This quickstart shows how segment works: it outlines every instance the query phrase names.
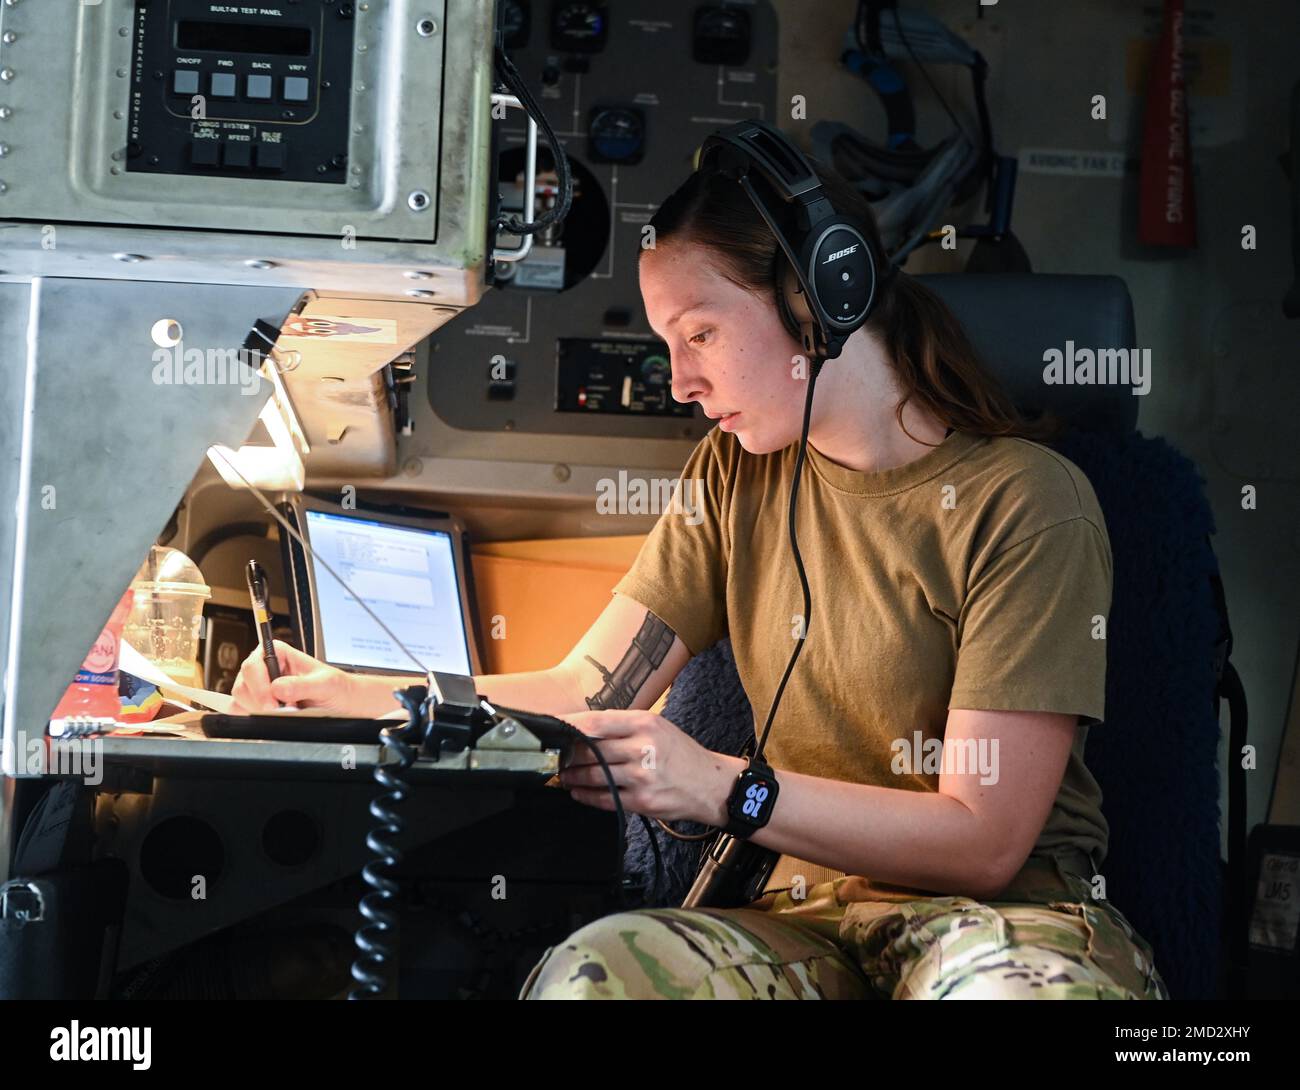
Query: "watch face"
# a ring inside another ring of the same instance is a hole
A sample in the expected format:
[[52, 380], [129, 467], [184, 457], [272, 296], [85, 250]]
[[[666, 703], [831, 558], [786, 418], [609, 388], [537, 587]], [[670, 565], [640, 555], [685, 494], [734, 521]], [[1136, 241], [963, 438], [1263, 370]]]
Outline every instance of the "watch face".
[[741, 775], [729, 801], [729, 812], [734, 819], [759, 827], [766, 824], [777, 793], [777, 786], [775, 780], [767, 778], [756, 772], [748, 771]]
[[741, 808], [743, 814], [754, 820], [760, 820], [765, 812], [766, 801], [770, 793], [768, 786], [761, 782], [750, 783], [745, 791]]

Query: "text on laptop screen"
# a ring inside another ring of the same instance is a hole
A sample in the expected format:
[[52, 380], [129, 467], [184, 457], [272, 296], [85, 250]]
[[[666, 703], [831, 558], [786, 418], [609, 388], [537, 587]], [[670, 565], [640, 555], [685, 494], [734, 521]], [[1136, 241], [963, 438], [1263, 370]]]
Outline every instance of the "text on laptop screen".
[[[339, 574], [353, 593], [360, 596], [421, 662], [431, 670], [472, 674], [451, 534], [308, 509], [305, 514], [312, 550]], [[324, 661], [339, 665], [420, 673], [417, 666], [322, 565], [313, 565]]]

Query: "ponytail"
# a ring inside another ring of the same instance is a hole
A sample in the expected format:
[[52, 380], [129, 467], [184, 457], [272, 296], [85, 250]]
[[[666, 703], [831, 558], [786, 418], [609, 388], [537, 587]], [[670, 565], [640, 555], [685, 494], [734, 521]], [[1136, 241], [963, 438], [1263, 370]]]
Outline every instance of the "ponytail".
[[1064, 423], [1049, 411], [1031, 420], [1023, 417], [998, 381], [985, 369], [963, 328], [940, 298], [914, 278], [899, 271], [888, 284], [867, 326], [883, 343], [903, 394], [895, 414], [904, 432], [903, 409], [910, 400], [954, 429], [990, 436], [1016, 436], [1046, 443], [1059, 437]]

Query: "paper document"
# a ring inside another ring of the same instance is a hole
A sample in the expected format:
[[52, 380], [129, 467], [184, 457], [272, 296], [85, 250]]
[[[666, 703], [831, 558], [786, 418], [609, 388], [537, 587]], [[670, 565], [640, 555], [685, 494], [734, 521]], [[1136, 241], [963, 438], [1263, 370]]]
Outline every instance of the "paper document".
[[[119, 668], [158, 686], [167, 693], [176, 694], [204, 707], [223, 714], [239, 714], [233, 710], [233, 698], [229, 695], [187, 686], [176, 682], [123, 640], [120, 645]], [[260, 716], [283, 716], [305, 718], [365, 719], [371, 716], [346, 714], [314, 708], [284, 707], [255, 713]], [[388, 719], [407, 719], [408, 713], [395, 699], [393, 711], [374, 718]]]
[[180, 684], [148, 660], [123, 639], [119, 645], [119, 668], [157, 686], [166, 693], [174, 693], [192, 702], [200, 704], [215, 711], [227, 714], [231, 713], [233, 701], [230, 695], [213, 692]]

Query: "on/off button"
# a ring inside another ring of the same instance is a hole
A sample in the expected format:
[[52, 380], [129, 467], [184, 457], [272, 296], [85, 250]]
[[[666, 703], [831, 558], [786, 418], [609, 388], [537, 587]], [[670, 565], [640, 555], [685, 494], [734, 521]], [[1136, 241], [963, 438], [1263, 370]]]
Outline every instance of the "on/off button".
[[172, 93], [179, 96], [191, 96], [199, 93], [199, 72], [195, 69], [180, 69], [173, 72]]
[[288, 102], [308, 102], [310, 95], [310, 81], [307, 77], [291, 76], [283, 78], [283, 99]]

